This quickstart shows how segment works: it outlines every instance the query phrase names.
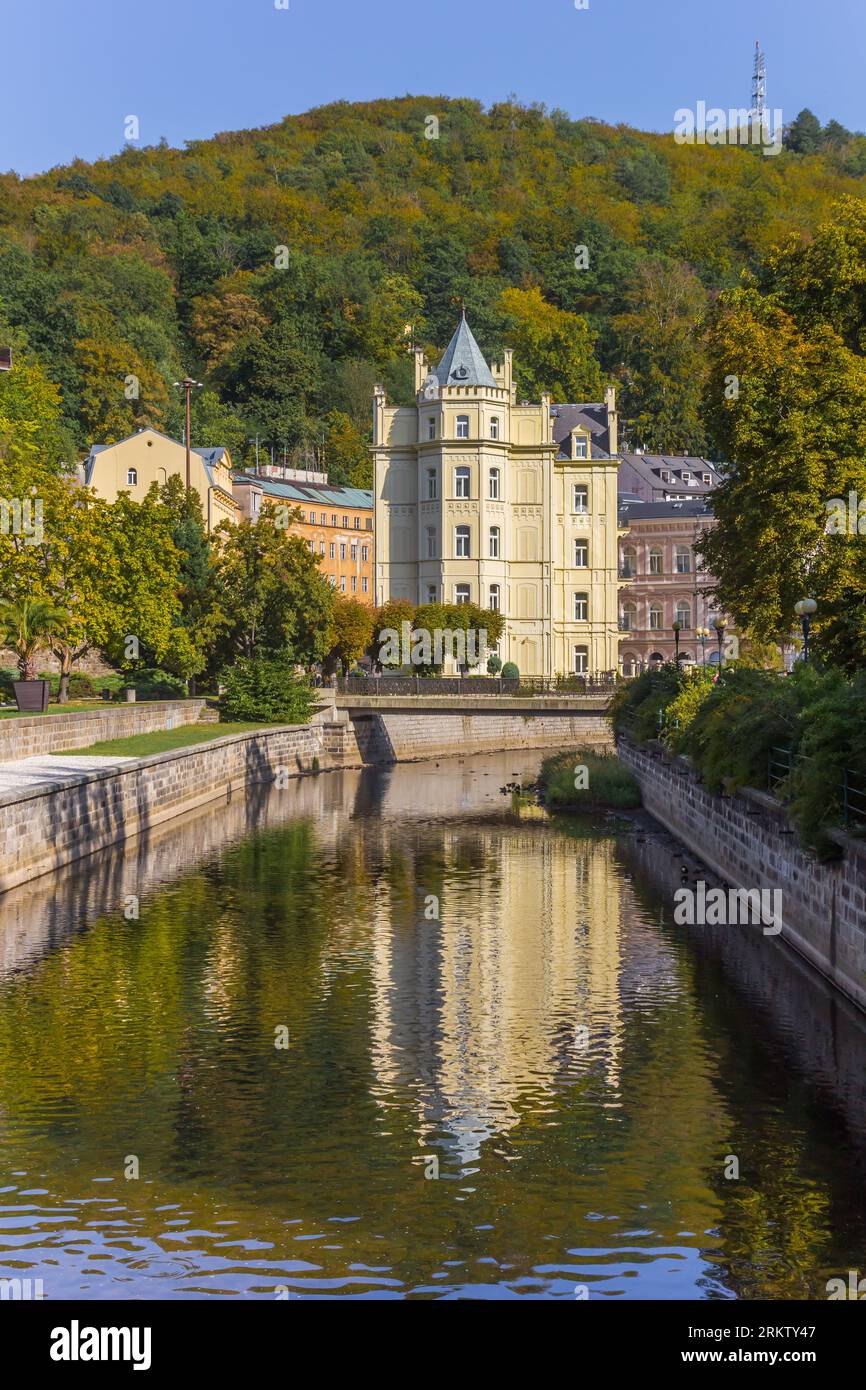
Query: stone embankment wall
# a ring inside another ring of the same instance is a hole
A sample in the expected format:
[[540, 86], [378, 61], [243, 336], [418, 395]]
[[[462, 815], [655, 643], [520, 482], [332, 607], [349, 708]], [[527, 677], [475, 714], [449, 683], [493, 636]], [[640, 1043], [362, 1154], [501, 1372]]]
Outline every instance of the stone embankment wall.
[[610, 727], [603, 713], [590, 711], [557, 713], [548, 709], [516, 713], [504, 712], [500, 709], [467, 713], [437, 710], [378, 709], [370, 712], [348, 710], [356, 744], [364, 762], [416, 761], [426, 758], [520, 749], [546, 749], [555, 750], [584, 746], [613, 749]]
[[122, 703], [107, 703], [102, 707], [88, 711], [48, 713], [34, 716], [11, 716], [0, 720], [0, 762], [84, 748], [96, 742], [163, 730], [197, 722], [207, 715], [205, 699]]
[[343, 740], [314, 724], [231, 736], [213, 742], [108, 766], [72, 780], [0, 796], [0, 892], [160, 824], [206, 802], [242, 793], [249, 784], [273, 781], [281, 774], [289, 777], [333, 765], [330, 748], [335, 745], [341, 758]]
[[866, 843], [839, 835], [845, 857], [823, 865], [801, 847], [781, 803], [763, 793], [745, 788], [732, 798], [708, 793], [685, 759], [674, 757], [655, 744], [636, 745], [621, 737], [618, 741], [619, 756], [639, 780], [646, 809], [722, 879], [738, 888], [780, 890], [782, 895], [782, 939], [798, 951], [862, 1009], [866, 1009]]
[[[610, 745], [608, 726], [599, 712], [462, 713], [418, 709], [351, 712], [330, 708], [317, 715], [313, 723], [225, 737], [212, 742], [139, 759], [119, 760], [92, 772], [0, 796], [0, 893], [207, 803], [230, 797], [249, 786], [323, 770], [497, 751]], [[3, 723], [37, 726], [29, 752], [44, 754], [56, 749], [82, 748], [96, 740], [167, 728], [167, 721], [192, 722], [201, 714], [203, 700], [108, 708], [74, 716], [0, 721], [0, 735]], [[27, 756], [21, 735], [15, 756]]]

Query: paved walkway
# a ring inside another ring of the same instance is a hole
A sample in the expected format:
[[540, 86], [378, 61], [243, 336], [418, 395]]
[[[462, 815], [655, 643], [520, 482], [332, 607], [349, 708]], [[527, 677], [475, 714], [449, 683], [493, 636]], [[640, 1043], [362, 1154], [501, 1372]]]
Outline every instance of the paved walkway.
[[73, 781], [85, 773], [121, 766], [136, 759], [120, 756], [95, 756], [83, 754], [69, 756], [39, 755], [19, 760], [0, 763], [0, 795], [34, 789], [45, 784]]

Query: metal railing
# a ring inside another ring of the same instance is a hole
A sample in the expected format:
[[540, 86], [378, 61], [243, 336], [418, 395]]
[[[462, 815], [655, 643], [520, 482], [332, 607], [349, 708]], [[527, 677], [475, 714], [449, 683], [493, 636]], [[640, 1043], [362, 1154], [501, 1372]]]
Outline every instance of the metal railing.
[[616, 672], [608, 671], [561, 677], [530, 677], [508, 678], [485, 676], [446, 677], [389, 675], [337, 677], [336, 688], [338, 693], [352, 695], [393, 696], [414, 695], [434, 697], [439, 696], [487, 696], [508, 695], [512, 696], [561, 695], [607, 696], [614, 692], [617, 683]]
[[[842, 768], [842, 781], [838, 785], [842, 810], [842, 824], [848, 827], [866, 827], [866, 777], [850, 769]], [[768, 754], [767, 786], [770, 793], [777, 794], [799, 763], [815, 761], [806, 755], [795, 753], [790, 748], [772, 747]]]

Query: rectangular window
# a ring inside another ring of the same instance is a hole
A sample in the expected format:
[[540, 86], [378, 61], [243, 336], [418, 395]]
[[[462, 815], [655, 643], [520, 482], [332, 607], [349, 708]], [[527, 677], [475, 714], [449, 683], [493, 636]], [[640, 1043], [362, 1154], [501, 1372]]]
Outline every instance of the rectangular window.
[[437, 474], [435, 469], [427, 469], [427, 500], [436, 500], [437, 496]]
[[428, 585], [427, 590], [427, 603], [436, 603], [438, 596], [438, 590], [436, 585]]
[[574, 436], [574, 452], [573, 457], [576, 459], [585, 459], [587, 456], [587, 441], [585, 437]]
[[357, 590], [357, 577], [352, 575], [351, 582], [351, 590], [354, 594]]
[[373, 530], [373, 522], [372, 518], [366, 518], [366, 530]]
[[357, 561], [358, 555], [358, 548], [357, 544], [353, 543], [350, 548], [350, 557], [352, 561]]
[[340, 559], [345, 561], [346, 557], [346, 543], [341, 542], [339, 547], [340, 553]]
[[469, 417], [465, 415], [460, 415], [456, 417], [456, 437], [459, 439], [469, 439]]
[[345, 576], [341, 576], [340, 581], [340, 590], [343, 594], [346, 592], [346, 580]]
[[436, 422], [435, 417], [428, 417], [428, 439], [433, 441], [436, 437]]
[[588, 670], [588, 647], [577, 644], [574, 648], [574, 672], [577, 674], [585, 674]]
[[360, 529], [360, 517], [355, 515], [354, 520], [354, 529]]
[[574, 542], [574, 567], [579, 568], [584, 568], [588, 567], [589, 559], [589, 544], [587, 540], [583, 539], [576, 539]]
[[329, 558], [333, 560], [335, 557], [335, 551], [336, 549], [334, 541], [329, 544]]
[[575, 485], [573, 488], [573, 512], [579, 514], [588, 514], [588, 488], [583, 485]]
[[362, 562], [366, 564], [369, 560], [369, 545], [362, 545]]
[[458, 584], [455, 590], [455, 600], [457, 604], [469, 603], [471, 600], [471, 590], [469, 584]]
[[320, 555], [324, 556], [325, 552], [325, 545], [324, 541], [319, 541], [319, 551]]
[[500, 470], [497, 468], [491, 468], [489, 476], [489, 499], [498, 501], [500, 493]]
[[344, 515], [342, 520], [342, 524], [344, 529], [348, 529], [349, 525], [349, 520], [348, 516]]
[[574, 598], [574, 621], [587, 621], [588, 617], [588, 596], [584, 593], [575, 593]]
[[499, 437], [499, 421], [498, 417], [492, 417], [490, 423], [490, 438], [497, 441]]
[[465, 467], [458, 467], [455, 471], [455, 497], [461, 499], [468, 499], [470, 495], [470, 470]]
[[427, 553], [427, 559], [436, 558], [436, 531], [434, 527], [426, 527]]
[[364, 594], [368, 593], [368, 579], [365, 575], [362, 579], [362, 591]]
[[337, 515], [332, 513], [331, 518], [331, 525], [336, 528], [337, 525]]
[[470, 558], [470, 528], [467, 526], [458, 526], [456, 529], [456, 554], [457, 558]]

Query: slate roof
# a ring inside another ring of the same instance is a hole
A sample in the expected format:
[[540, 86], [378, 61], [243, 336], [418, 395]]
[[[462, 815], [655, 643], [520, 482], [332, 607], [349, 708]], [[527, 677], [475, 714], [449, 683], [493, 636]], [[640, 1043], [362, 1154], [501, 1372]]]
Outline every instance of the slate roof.
[[552, 405], [551, 410], [553, 440], [559, 445], [557, 458], [570, 458], [570, 434], [572, 429], [579, 427], [588, 428], [591, 436], [590, 447], [591, 457], [609, 457], [610, 440], [607, 407], [605, 403], [567, 403]]
[[627, 526], [644, 519], [683, 518], [711, 518], [713, 514], [712, 508], [707, 499], [696, 499], [684, 501], [636, 502], [620, 503], [619, 510], [620, 523]]
[[[689, 500], [693, 497], [698, 498], [712, 491], [721, 480], [717, 465], [700, 456], [654, 454], [620, 451], [619, 455], [621, 462], [619, 482], [621, 491], [636, 491], [635, 482], [642, 484], [644, 490], [655, 496], [673, 490], [690, 494]], [[709, 473], [711, 481], [705, 484], [701, 478], [704, 473]], [[662, 479], [662, 472], [670, 473], [670, 481]], [[685, 480], [682, 476], [684, 471], [691, 475], [690, 481]]]
[[434, 373], [442, 387], [457, 385], [478, 386], [496, 389], [497, 384], [485, 359], [470, 329], [464, 313], [444, 355]]

